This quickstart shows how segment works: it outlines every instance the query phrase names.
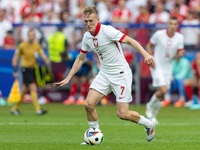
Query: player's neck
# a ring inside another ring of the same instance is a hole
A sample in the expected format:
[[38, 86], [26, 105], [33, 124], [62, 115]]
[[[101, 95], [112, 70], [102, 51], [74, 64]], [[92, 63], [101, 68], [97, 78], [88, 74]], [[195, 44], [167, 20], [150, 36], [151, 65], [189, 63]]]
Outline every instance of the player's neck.
[[28, 41], [29, 44], [33, 44], [34, 41]]
[[98, 22], [96, 26], [95, 31], [90, 32], [91, 35], [96, 36], [98, 33], [101, 27], [101, 24]]
[[171, 30], [167, 29], [167, 33], [169, 37], [172, 37], [173, 36], [175, 32], [173, 31], [169, 31]]

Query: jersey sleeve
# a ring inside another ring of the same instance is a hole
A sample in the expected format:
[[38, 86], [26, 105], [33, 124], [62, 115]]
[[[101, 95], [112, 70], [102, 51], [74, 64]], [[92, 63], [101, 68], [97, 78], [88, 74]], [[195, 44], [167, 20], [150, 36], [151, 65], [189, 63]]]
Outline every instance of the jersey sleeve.
[[184, 39], [183, 35], [181, 35], [180, 40], [178, 47], [178, 51], [185, 49], [184, 48]]
[[23, 52], [23, 47], [21, 43], [15, 51], [15, 54], [19, 55], [20, 56], [21, 56]]
[[90, 49], [87, 43], [87, 39], [85, 35], [84, 36], [82, 42], [81, 52], [83, 53], [87, 53], [89, 50]]
[[44, 53], [43, 49], [42, 49], [41, 45], [38, 44], [38, 54], [40, 55]]
[[158, 36], [158, 31], [154, 33], [152, 37], [151, 37], [149, 41], [152, 46], [153, 44], [153, 46], [157, 44]]
[[120, 31], [111, 26], [107, 26], [106, 30], [105, 34], [106, 33], [108, 38], [112, 41], [115, 41], [122, 42], [122, 40], [127, 36]]

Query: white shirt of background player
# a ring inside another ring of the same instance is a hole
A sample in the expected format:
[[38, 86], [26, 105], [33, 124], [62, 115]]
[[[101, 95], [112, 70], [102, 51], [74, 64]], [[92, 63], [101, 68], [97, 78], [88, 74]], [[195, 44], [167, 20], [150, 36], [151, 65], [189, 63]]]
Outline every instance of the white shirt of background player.
[[177, 32], [173, 33], [175, 34], [171, 36], [168, 34], [168, 30], [164, 29], [165, 30], [159, 30], [154, 33], [150, 40], [151, 45], [154, 46], [155, 44], [154, 53], [154, 60], [156, 65], [156, 69], [161, 69], [164, 73], [168, 74], [171, 72], [172, 68], [172, 61], [177, 51], [183, 50], [184, 48], [184, 39], [183, 35]]

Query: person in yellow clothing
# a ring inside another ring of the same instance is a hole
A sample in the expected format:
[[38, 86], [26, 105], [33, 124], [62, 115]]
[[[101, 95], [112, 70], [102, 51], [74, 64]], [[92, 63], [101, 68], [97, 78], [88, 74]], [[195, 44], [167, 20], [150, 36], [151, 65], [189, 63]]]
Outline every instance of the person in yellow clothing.
[[69, 48], [69, 44], [65, 36], [62, 32], [62, 27], [59, 27], [57, 31], [48, 37], [48, 47], [49, 57], [51, 64], [51, 68], [54, 78], [55, 82], [56, 81], [60, 80], [61, 77], [64, 72], [62, 71], [66, 69], [66, 66], [64, 65], [63, 60], [68, 60], [68, 57], [67, 52]]
[[39, 43], [35, 42], [35, 34], [34, 30], [29, 30], [28, 35], [28, 40], [27, 42], [23, 42], [18, 46], [17, 50], [16, 50], [12, 60], [12, 64], [14, 69], [14, 74], [12, 75], [16, 78], [18, 77], [18, 73], [17, 72], [18, 68], [17, 63], [20, 56], [21, 58], [21, 70], [23, 78], [22, 90], [21, 95], [21, 101], [15, 104], [11, 110], [11, 113], [15, 115], [19, 115], [20, 114], [19, 107], [25, 94], [29, 91], [32, 98], [32, 101], [34, 105], [36, 112], [39, 115], [46, 114], [47, 112], [46, 110], [42, 110], [40, 107], [40, 106], [37, 101], [38, 97], [37, 96], [37, 86], [35, 82], [34, 83], [35, 77], [35, 69], [37, 58], [40, 55], [45, 63], [48, 64], [50, 62], [48, 58], [44, 53]]

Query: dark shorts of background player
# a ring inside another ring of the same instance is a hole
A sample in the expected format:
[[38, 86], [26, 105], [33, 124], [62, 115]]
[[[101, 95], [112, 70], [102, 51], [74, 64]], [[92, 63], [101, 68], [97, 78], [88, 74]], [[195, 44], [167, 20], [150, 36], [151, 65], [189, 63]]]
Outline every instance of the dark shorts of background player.
[[90, 66], [86, 65], [88, 64], [83, 64], [79, 70], [75, 75], [78, 76], [87, 76], [87, 75], [90, 70]]
[[23, 84], [25, 84], [27, 86], [32, 83], [34, 83], [35, 79], [35, 69], [33, 68], [29, 68], [21, 67], [21, 70], [23, 78]]

